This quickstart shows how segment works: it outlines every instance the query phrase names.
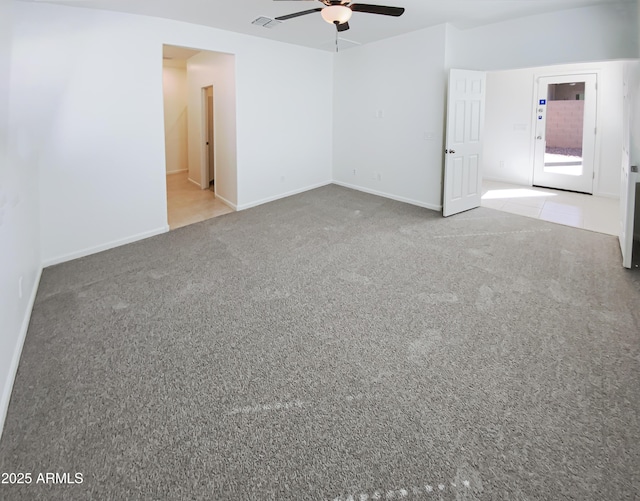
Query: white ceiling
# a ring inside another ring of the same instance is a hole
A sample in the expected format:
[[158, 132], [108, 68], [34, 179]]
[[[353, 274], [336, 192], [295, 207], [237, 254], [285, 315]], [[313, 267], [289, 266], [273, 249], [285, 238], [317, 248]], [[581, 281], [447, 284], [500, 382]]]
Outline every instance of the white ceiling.
[[[272, 29], [252, 25], [251, 21], [261, 16], [274, 17], [323, 6], [315, 0], [84, 0], [26, 0], [131, 13], [178, 20], [325, 50], [335, 50], [335, 28], [322, 20], [319, 12], [286, 21]], [[340, 37], [359, 44], [363, 44], [446, 22], [462, 29], [535, 14], [600, 4], [619, 5], [632, 3], [636, 0], [375, 0], [371, 1], [360, 2], [406, 7], [405, 14], [399, 18], [355, 12], [350, 22], [351, 30], [342, 33]]]

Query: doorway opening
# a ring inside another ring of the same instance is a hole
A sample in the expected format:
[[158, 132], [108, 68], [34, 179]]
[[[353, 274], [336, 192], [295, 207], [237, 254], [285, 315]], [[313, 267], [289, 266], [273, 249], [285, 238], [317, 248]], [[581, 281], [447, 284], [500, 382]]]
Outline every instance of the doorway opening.
[[596, 104], [597, 78], [596, 74], [564, 75], [538, 78], [535, 137], [533, 185], [591, 194], [593, 189], [596, 124]]
[[203, 141], [205, 147], [206, 169], [206, 176], [208, 177], [209, 189], [215, 193], [215, 161], [214, 124], [214, 91], [213, 86], [209, 86], [202, 89], [202, 93], [203, 111], [202, 115], [204, 120], [203, 130], [205, 137]]
[[163, 45], [163, 93], [164, 99], [167, 214], [168, 223], [171, 230], [232, 212], [236, 209], [237, 199], [235, 76], [235, 55], [174, 46]]

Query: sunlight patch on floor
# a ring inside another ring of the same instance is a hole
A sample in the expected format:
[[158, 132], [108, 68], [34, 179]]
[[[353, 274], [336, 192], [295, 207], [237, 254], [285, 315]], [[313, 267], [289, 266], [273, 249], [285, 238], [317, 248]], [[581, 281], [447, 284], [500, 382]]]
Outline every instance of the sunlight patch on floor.
[[485, 207], [523, 216], [530, 217], [593, 231], [614, 235], [618, 234], [619, 206], [619, 200], [615, 199], [555, 190], [535, 188], [502, 182], [484, 180], [483, 185], [483, 193], [481, 204]]

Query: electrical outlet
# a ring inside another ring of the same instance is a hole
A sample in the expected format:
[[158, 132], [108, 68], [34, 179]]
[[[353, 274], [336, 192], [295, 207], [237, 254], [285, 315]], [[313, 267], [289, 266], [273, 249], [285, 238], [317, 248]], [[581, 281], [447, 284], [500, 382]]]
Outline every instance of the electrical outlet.
[[377, 173], [377, 180], [380, 181], [382, 180], [382, 175], [381, 173]]
[[285, 182], [285, 178], [286, 180], [285, 176], [281, 176], [280, 180], [282, 181], [280, 182]]
[[357, 169], [353, 169], [353, 176], [356, 176], [357, 171], [355, 170]]
[[499, 164], [500, 169], [504, 169], [505, 165], [505, 164], [504, 160], [501, 160]]

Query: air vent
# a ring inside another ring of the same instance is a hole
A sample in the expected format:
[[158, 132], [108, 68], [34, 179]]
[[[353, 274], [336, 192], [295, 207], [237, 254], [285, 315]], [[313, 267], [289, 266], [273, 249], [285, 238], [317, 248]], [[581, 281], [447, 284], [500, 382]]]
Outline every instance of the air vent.
[[252, 24], [260, 26], [271, 29], [274, 28], [280, 24], [281, 24], [281, 21], [262, 16], [252, 21]]

